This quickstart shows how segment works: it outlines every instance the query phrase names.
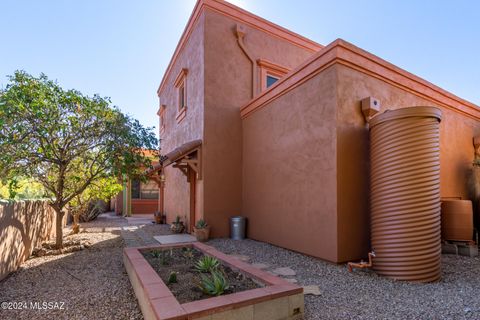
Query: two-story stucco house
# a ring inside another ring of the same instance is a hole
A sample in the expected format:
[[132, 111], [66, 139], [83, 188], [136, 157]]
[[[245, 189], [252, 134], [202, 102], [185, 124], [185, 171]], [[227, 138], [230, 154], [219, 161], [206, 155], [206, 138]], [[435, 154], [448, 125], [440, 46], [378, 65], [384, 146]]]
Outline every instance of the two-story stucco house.
[[441, 135], [441, 197], [468, 197], [465, 177], [474, 154], [472, 138], [480, 132], [480, 108], [343, 40], [338, 40], [323, 46], [222, 0], [199, 0], [196, 5], [158, 89], [162, 172], [164, 184], [160, 192], [160, 209], [166, 213], [169, 223], [178, 215], [185, 218], [190, 228], [199, 218], [205, 218], [212, 227], [212, 237], [226, 237], [229, 233], [229, 216], [241, 215], [248, 218], [248, 237], [338, 263], [365, 257], [369, 249], [369, 171], [368, 130], [361, 108], [361, 100], [373, 96], [381, 102], [381, 110], [420, 105], [436, 106], [442, 110]]

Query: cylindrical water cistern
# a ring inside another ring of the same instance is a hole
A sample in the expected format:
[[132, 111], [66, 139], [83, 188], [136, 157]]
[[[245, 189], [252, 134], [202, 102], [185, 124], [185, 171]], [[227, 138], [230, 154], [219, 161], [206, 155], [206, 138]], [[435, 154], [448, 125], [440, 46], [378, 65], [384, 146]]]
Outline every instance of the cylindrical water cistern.
[[389, 110], [370, 119], [371, 191], [371, 242], [375, 257], [373, 261], [373, 269], [380, 275], [395, 279], [422, 282], [438, 281], [441, 277], [440, 166], [440, 133], [441, 109], [421, 106]]

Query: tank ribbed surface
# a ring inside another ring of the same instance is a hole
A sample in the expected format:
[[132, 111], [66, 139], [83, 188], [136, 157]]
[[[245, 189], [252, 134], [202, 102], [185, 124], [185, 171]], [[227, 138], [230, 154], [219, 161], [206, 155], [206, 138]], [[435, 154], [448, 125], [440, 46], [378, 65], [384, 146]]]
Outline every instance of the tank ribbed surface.
[[433, 107], [413, 107], [388, 111], [373, 118], [370, 123], [371, 153], [371, 224], [372, 248], [377, 256], [373, 261], [373, 268], [378, 274], [399, 280], [426, 282], [436, 281], [441, 278], [440, 166], [439, 123], [441, 119], [441, 110]]

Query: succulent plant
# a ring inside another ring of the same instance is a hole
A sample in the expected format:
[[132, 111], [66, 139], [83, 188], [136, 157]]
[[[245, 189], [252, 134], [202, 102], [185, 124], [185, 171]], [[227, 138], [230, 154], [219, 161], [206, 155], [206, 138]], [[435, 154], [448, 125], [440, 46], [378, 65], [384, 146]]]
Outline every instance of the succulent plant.
[[153, 258], [160, 258], [162, 255], [162, 251], [160, 250], [152, 250], [150, 254]]
[[[165, 251], [166, 250], [154, 250], [150, 253], [152, 257], [156, 259], [160, 259], [160, 263], [163, 265], [167, 265], [169, 261], [168, 262], [168, 257]], [[172, 254], [173, 253], [170, 253], [170, 257]]]
[[196, 270], [203, 273], [215, 271], [217, 270], [220, 264], [218, 260], [218, 259], [215, 258], [210, 256], [205, 255], [197, 261], [195, 265]]
[[201, 275], [201, 279], [199, 287], [205, 294], [212, 296], [219, 296], [226, 292], [225, 291], [229, 289], [228, 281], [225, 276], [221, 271], [215, 270], [216, 271], [211, 271], [210, 275]]
[[193, 259], [194, 257], [194, 250], [193, 252], [192, 248], [184, 247], [182, 249], [182, 253], [185, 258], [189, 259]]
[[177, 272], [173, 271], [169, 274], [168, 280], [168, 284], [177, 283]]
[[204, 219], [199, 219], [201, 220], [198, 220], [195, 226], [198, 229], [203, 229], [207, 227], [208, 225]]

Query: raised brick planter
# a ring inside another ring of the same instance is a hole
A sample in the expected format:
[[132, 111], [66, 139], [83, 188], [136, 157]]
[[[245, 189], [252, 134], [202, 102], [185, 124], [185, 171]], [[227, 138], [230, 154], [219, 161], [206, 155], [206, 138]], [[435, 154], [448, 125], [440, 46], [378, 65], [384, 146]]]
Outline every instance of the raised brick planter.
[[[240, 320], [267, 320], [302, 319], [304, 311], [304, 301], [302, 288], [254, 267], [233, 257], [227, 255], [207, 245], [195, 242], [196, 243], [185, 243], [174, 245], [158, 245], [146, 247], [124, 249], [124, 263], [144, 317], [146, 320], [153, 319], [170, 320], [191, 319], [212, 320], [217, 319]], [[140, 250], [157, 248], [162, 249], [174, 247], [193, 247], [207, 255], [214, 256], [225, 264], [264, 284], [265, 287], [187, 303], [180, 304], [156, 272], [142, 255]]]

